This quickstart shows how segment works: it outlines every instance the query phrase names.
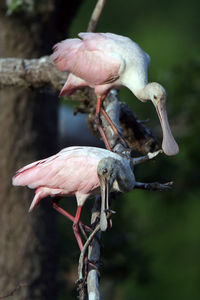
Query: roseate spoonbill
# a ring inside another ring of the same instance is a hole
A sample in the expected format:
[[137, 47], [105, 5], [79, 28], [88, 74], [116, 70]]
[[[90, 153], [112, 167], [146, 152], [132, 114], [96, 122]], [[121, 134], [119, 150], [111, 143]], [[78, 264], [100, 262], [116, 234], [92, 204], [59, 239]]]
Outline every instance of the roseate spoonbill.
[[87, 86], [94, 88], [97, 96], [96, 115], [96, 120], [97, 126], [101, 134], [108, 149], [110, 149], [105, 133], [100, 123], [99, 115], [101, 111], [107, 119], [116, 134], [117, 130], [102, 107], [102, 102], [111, 88], [117, 88], [124, 86], [130, 89], [137, 98], [143, 102], [150, 100], [153, 102], [160, 120], [163, 133], [163, 138], [162, 147], [164, 152], [168, 155], [174, 155], [178, 153], [179, 149], [177, 144], [174, 139], [169, 126], [166, 108], [166, 91], [161, 85], [155, 82], [148, 83], [147, 73], [150, 62], [150, 56], [142, 50], [139, 45], [127, 37], [122, 36], [110, 33], [80, 33], [77, 35], [81, 38], [67, 39], [59, 43], [54, 46], [54, 52], [51, 57], [59, 70], [71, 72], [67, 80], [61, 91], [60, 95], [71, 95], [74, 91], [80, 87]]
[[123, 192], [133, 190], [135, 183], [135, 179], [129, 160], [117, 154], [104, 149], [92, 147], [77, 147], [69, 147], [62, 150], [57, 154], [45, 159], [34, 162], [18, 170], [13, 178], [13, 185], [18, 186], [27, 186], [30, 188], [36, 189], [34, 198], [31, 204], [29, 211], [32, 211], [42, 199], [48, 196], [55, 197], [61, 197], [75, 195], [77, 202], [77, 208], [75, 218], [54, 203], [53, 207], [55, 208], [71, 220], [73, 221], [73, 229], [80, 249], [82, 249], [83, 245], [79, 231], [79, 222], [83, 205], [89, 196], [99, 194], [101, 189], [102, 194], [102, 217], [103, 219], [101, 228], [105, 230], [107, 226], [107, 222], [105, 220], [105, 215], [104, 208], [108, 209], [108, 193], [111, 188], [114, 190]]

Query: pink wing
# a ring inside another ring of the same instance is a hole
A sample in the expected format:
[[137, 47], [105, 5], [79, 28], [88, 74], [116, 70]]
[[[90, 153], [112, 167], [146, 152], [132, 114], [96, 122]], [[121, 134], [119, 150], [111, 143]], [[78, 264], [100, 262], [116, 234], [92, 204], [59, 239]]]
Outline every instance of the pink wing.
[[88, 182], [98, 181], [97, 176], [96, 170], [99, 159], [93, 159], [88, 156], [86, 152], [79, 155], [73, 154], [73, 151], [61, 151], [56, 155], [30, 164], [19, 170], [13, 178], [13, 185], [20, 186], [28, 186], [31, 188], [45, 187], [53, 189], [62, 189], [62, 193], [66, 195], [71, 195], [78, 191], [85, 190], [86, 186], [88, 189]]
[[33, 210], [40, 200], [48, 196], [61, 196], [76, 195], [77, 201], [81, 206], [89, 195], [97, 190], [99, 186], [99, 181], [97, 173], [97, 165], [100, 159], [98, 156], [94, 157], [89, 155], [90, 148], [76, 146], [78, 147], [71, 147], [63, 149], [57, 154], [46, 159], [40, 160], [30, 164], [20, 169], [13, 178], [13, 185], [29, 186], [31, 188], [36, 188], [35, 195], [31, 205], [29, 211]]
[[84, 39], [83, 40], [77, 39], [68, 39], [63, 41], [59, 43], [54, 46], [54, 52], [51, 56], [57, 66], [59, 70], [64, 71], [70, 72], [76, 76], [93, 85], [100, 85], [109, 82], [115, 81], [119, 76], [119, 70], [124, 61], [117, 58], [112, 55], [112, 51], [105, 50], [106, 43], [109, 43], [109, 39], [100, 34], [96, 33], [86, 33], [82, 34], [78, 34]]

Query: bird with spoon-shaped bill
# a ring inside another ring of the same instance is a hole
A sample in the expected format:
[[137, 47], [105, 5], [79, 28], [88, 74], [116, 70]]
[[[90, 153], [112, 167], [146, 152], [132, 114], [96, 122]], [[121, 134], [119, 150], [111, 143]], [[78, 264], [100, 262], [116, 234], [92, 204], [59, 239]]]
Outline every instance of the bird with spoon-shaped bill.
[[131, 90], [136, 97], [143, 102], [151, 100], [155, 106], [161, 125], [163, 133], [163, 137], [162, 148], [166, 155], [176, 155], [179, 151], [179, 147], [174, 139], [169, 126], [166, 108], [166, 90], [158, 83], [154, 82], [148, 83], [148, 69], [150, 62], [150, 58], [148, 54], [141, 49], [139, 45], [127, 37], [122, 36], [110, 33], [80, 33], [77, 35], [81, 38], [67, 39], [53, 46], [54, 52], [51, 57], [59, 70], [70, 72], [66, 82], [63, 87], [60, 94], [68, 96], [74, 93], [78, 88], [86, 86], [93, 87], [97, 96], [96, 113], [96, 119], [97, 126], [102, 136], [107, 148], [111, 151], [109, 143], [99, 118], [101, 111], [112, 127], [115, 133], [119, 133], [116, 128], [103, 108], [102, 103], [110, 89], [124, 86]]
[[[56, 200], [52, 203], [53, 207], [63, 214], [73, 222], [73, 228], [80, 250], [83, 248], [83, 244], [79, 230], [79, 223], [83, 205], [90, 195], [95, 195], [102, 194], [102, 204], [103, 206], [101, 214], [103, 219], [101, 229], [106, 230], [107, 226], [107, 222], [105, 222], [105, 209], [108, 209], [108, 188], [118, 191], [124, 192], [133, 189], [135, 184], [135, 179], [130, 162], [129, 160], [116, 153], [101, 148], [76, 146], [65, 148], [55, 155], [32, 163], [24, 167], [17, 171], [13, 178], [13, 185], [18, 186], [27, 186], [30, 188], [35, 189], [35, 195], [30, 207], [29, 211], [32, 211], [42, 199], [48, 196], [61, 199], [62, 197], [76, 195], [77, 207], [75, 218], [67, 212], [57, 206]], [[122, 182], [126, 173], [127, 178], [124, 184], [129, 183], [125, 188]]]

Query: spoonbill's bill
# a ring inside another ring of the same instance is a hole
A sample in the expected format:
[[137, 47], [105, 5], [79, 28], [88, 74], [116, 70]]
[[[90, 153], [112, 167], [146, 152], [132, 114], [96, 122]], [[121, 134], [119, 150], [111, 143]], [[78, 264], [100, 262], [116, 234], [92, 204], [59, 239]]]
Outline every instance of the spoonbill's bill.
[[[105, 231], [107, 227], [106, 214], [103, 209], [108, 209], [108, 197], [109, 189], [124, 192], [132, 190], [135, 184], [135, 179], [129, 160], [126, 159], [117, 154], [104, 149], [92, 147], [77, 147], [69, 147], [62, 150], [57, 154], [45, 159], [34, 162], [18, 170], [13, 178], [13, 185], [18, 186], [27, 186], [30, 188], [36, 189], [34, 198], [31, 204], [29, 211], [32, 211], [42, 199], [48, 196], [55, 197], [61, 197], [75, 195], [77, 202], [77, 208], [75, 218], [68, 213], [64, 213], [69, 219], [73, 221], [73, 230], [79, 246], [82, 250], [83, 245], [79, 231], [79, 224], [82, 208], [86, 200], [90, 195], [94, 195], [102, 193], [102, 198], [101, 229]], [[62, 208], [60, 212], [64, 211]]]
[[178, 153], [179, 149], [177, 144], [174, 139], [169, 126], [166, 108], [166, 91], [161, 85], [155, 82], [148, 83], [148, 78], [147, 74], [150, 61], [149, 55], [142, 50], [138, 44], [126, 37], [110, 33], [80, 33], [77, 35], [81, 38], [67, 39], [59, 43], [54, 46], [54, 52], [51, 56], [59, 70], [70, 72], [67, 80], [61, 91], [60, 95], [72, 95], [74, 91], [80, 87], [87, 86], [94, 88], [97, 96], [96, 115], [97, 125], [108, 149], [110, 147], [99, 119], [100, 110], [103, 113], [112, 127], [115, 133], [118, 132], [102, 107], [102, 102], [111, 88], [117, 88], [124, 86], [130, 89], [137, 98], [143, 102], [151, 100], [155, 107], [162, 126], [163, 136], [162, 149], [168, 155], [174, 155]]

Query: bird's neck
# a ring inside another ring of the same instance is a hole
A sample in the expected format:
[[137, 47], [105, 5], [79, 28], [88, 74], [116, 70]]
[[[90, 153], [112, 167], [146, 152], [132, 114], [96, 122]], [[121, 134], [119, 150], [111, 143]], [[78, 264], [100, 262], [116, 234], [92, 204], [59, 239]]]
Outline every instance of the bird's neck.
[[144, 98], [146, 95], [146, 91], [145, 89], [148, 83], [148, 80], [146, 75], [144, 74], [140, 74], [140, 76], [132, 76], [132, 74], [125, 74], [127, 75], [125, 79], [124, 84], [127, 88], [131, 90], [132, 92], [137, 98], [143, 101], [145, 101], [141, 99], [146, 99]]
[[136, 97], [143, 102], [147, 102], [146, 101], [151, 99], [150, 93], [149, 84], [146, 84], [145, 86], [137, 91]]
[[118, 173], [118, 175], [115, 181], [114, 182], [113, 187], [115, 191], [125, 192], [129, 192], [130, 191], [134, 188], [135, 182], [135, 177], [133, 171], [129, 165], [128, 169], [127, 166], [121, 165], [121, 167]]

